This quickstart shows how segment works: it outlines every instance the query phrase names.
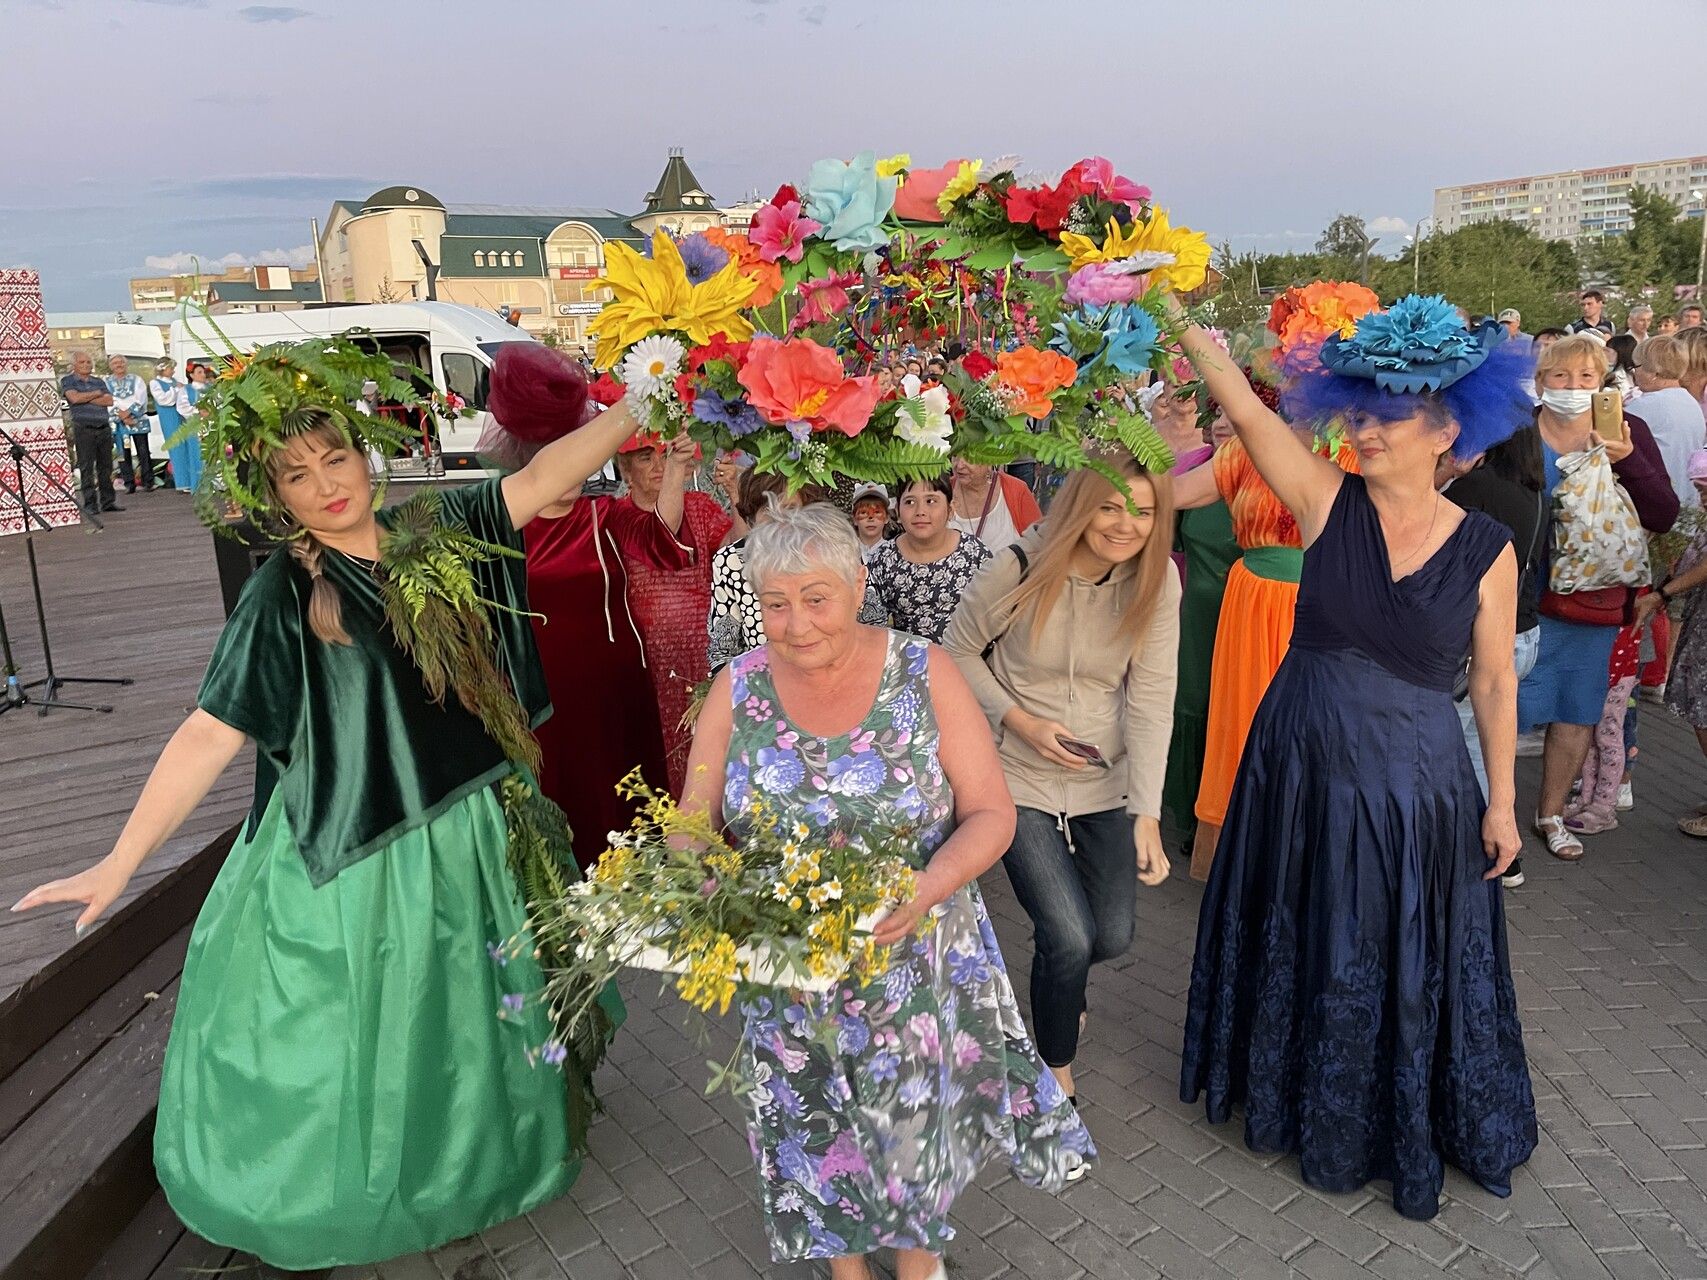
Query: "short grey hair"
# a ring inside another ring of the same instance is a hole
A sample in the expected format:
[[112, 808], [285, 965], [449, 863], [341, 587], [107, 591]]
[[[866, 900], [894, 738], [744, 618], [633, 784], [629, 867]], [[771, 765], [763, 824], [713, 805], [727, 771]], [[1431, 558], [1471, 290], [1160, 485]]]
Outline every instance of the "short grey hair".
[[805, 573], [818, 566], [839, 574], [851, 586], [857, 585], [863, 564], [860, 544], [848, 517], [829, 503], [817, 503], [795, 510], [784, 509], [773, 502], [769, 519], [752, 530], [744, 545], [744, 560], [748, 583], [756, 593], [773, 577]]
[[1653, 307], [1646, 304], [1639, 304], [1630, 308], [1627, 318], [1633, 318], [1639, 315], [1646, 315], [1651, 317], [1654, 313]]

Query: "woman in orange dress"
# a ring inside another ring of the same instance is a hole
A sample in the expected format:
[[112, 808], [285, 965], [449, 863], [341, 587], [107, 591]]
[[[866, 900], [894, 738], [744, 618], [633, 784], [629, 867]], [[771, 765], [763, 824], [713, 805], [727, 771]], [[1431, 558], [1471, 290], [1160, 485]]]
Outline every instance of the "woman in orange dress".
[[[1243, 445], [1235, 438], [1222, 447], [1207, 464], [1176, 480], [1177, 506], [1184, 510], [1226, 501], [1241, 556], [1228, 573], [1215, 642], [1203, 767], [1195, 809], [1197, 826], [1190, 873], [1197, 880], [1207, 879], [1247, 735], [1258, 706], [1289, 647], [1303, 557], [1301, 538], [1295, 519], [1259, 475]], [[1343, 438], [1334, 445], [1317, 441], [1315, 449], [1347, 472], [1357, 471], [1357, 450]]]

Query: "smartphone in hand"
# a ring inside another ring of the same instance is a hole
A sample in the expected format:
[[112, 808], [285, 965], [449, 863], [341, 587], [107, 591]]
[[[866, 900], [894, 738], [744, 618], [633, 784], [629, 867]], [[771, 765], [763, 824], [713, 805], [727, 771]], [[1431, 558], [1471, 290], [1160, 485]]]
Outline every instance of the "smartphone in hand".
[[1104, 769], [1111, 768], [1110, 764], [1096, 744], [1057, 734], [1056, 742], [1066, 751]]
[[1622, 395], [1617, 389], [1604, 389], [1593, 394], [1591, 405], [1591, 421], [1593, 432], [1603, 440], [1624, 439], [1624, 415]]

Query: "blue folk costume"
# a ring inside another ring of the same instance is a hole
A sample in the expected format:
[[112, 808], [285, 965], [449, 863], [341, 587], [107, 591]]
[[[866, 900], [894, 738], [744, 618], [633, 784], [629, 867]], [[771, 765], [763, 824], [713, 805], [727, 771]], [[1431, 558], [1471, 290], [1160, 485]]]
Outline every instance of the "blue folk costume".
[[163, 439], [167, 444], [173, 486], [187, 491], [191, 488], [184, 483], [183, 468], [180, 464], [180, 449], [171, 443], [181, 427], [183, 420], [179, 410], [179, 402], [185, 386], [174, 377], [157, 376], [149, 381], [149, 390], [155, 404]]
[[[1397, 1211], [1414, 1219], [1434, 1216], [1448, 1161], [1501, 1197], [1538, 1140], [1535, 1111], [1510, 970], [1500, 882], [1483, 878], [1489, 868], [1480, 833], [1485, 808], [1452, 699], [1453, 682], [1469, 654], [1482, 577], [1511, 542], [1504, 526], [1473, 511], [1424, 565], [1395, 583], [1378, 515], [1360, 475], [1346, 475], [1320, 537], [1306, 550], [1291, 647], [1254, 719], [1202, 904], [1182, 1057], [1181, 1093], [1189, 1103], [1205, 1095], [1208, 1120], [1220, 1124], [1242, 1105], [1249, 1147], [1297, 1154], [1307, 1183], [1342, 1193], [1376, 1179], [1391, 1180]], [[1531, 406], [1520, 385], [1528, 363], [1493, 323], [1468, 332], [1444, 299], [1412, 297], [1361, 321], [1353, 338], [1329, 338], [1313, 368], [1295, 369], [1282, 403], [1296, 422], [1364, 412], [1394, 422], [1422, 411], [1451, 416], [1461, 429], [1454, 452], [1473, 457], [1528, 423]]]

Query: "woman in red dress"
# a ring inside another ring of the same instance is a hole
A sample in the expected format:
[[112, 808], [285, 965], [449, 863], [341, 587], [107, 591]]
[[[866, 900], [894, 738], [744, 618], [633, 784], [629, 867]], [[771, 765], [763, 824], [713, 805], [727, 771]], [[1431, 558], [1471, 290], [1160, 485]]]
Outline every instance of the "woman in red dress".
[[[628, 827], [634, 809], [616, 794], [617, 783], [637, 766], [649, 784], [660, 789], [667, 783], [663, 735], [631, 598], [631, 568], [673, 573], [693, 564], [693, 549], [676, 538], [691, 451], [666, 460], [651, 513], [608, 496], [569, 491], [524, 528], [530, 601], [536, 638], [556, 714], [534, 729], [542, 748], [541, 789], [568, 814], [578, 861], [589, 867], [606, 847], [606, 833]], [[523, 465], [533, 452], [587, 420], [596, 409], [585, 406], [585, 376], [576, 364], [541, 344], [513, 343], [502, 347], [493, 369], [489, 405], [497, 422], [480, 444], [481, 453], [507, 468]]]
[[[697, 686], [708, 678], [707, 625], [712, 598], [711, 579], [712, 558], [732, 529], [731, 519], [711, 496], [700, 492], [686, 492], [678, 538], [692, 548], [693, 562], [685, 568], [657, 568], [636, 563], [629, 566], [632, 605], [654, 689], [663, 736], [670, 791], [681, 795], [693, 732], [682, 724]], [[667, 474], [672, 465], [668, 449], [653, 437], [636, 436], [621, 450], [616, 461], [630, 492], [613, 504], [613, 511], [649, 515], [659, 509]]]

